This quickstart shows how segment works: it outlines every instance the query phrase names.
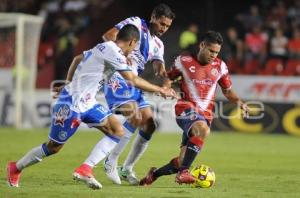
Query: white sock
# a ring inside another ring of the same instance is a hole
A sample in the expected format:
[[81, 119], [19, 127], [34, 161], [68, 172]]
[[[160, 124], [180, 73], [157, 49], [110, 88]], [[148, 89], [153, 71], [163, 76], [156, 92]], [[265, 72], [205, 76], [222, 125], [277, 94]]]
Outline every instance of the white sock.
[[110, 153], [108, 157], [108, 159], [111, 165], [116, 166], [117, 166], [118, 159], [121, 153], [122, 153], [129, 142], [131, 137], [135, 131], [137, 129], [133, 127], [126, 121], [123, 125], [123, 126], [125, 130], [125, 134], [120, 140], [120, 141], [113, 149]]
[[105, 158], [109, 153], [117, 144], [116, 140], [114, 140], [110, 137], [108, 136], [104, 136], [95, 146], [90, 154], [84, 163], [92, 167], [96, 166], [99, 162]]
[[21, 171], [23, 169], [27, 167], [42, 161], [42, 158], [46, 157], [46, 155], [43, 149], [43, 145], [39, 145], [31, 150], [19, 160], [17, 161], [16, 165], [17, 169]]
[[133, 170], [133, 167], [135, 164], [140, 158], [145, 151], [148, 146], [148, 140], [147, 140], [140, 135], [140, 132], [136, 137], [134, 141], [130, 151], [123, 165], [123, 169], [131, 171]]

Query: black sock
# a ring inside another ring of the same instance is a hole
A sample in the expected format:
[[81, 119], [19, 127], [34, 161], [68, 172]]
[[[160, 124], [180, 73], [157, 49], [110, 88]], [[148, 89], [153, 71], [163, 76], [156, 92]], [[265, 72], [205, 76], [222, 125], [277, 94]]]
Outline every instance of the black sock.
[[167, 164], [163, 166], [156, 170], [153, 174], [153, 176], [157, 178], [164, 175], [168, 175], [172, 174], [177, 173], [179, 169], [178, 170], [179, 166], [179, 160], [177, 156], [176, 158], [174, 158]]
[[203, 144], [203, 140], [201, 138], [194, 136], [190, 138], [187, 144], [187, 147], [180, 170], [189, 169], [191, 165], [195, 159], [197, 155], [201, 149], [201, 148]]

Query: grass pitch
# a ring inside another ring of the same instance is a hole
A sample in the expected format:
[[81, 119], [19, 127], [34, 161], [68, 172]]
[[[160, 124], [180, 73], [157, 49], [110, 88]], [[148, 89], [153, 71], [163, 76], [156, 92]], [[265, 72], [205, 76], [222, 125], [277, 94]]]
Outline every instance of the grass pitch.
[[[20, 131], [8, 128], [0, 128], [0, 198], [45, 197], [53, 198], [66, 197], [79, 198], [102, 197], [116, 198], [145, 197], [162, 198], [173, 197], [187, 198], [196, 197], [231, 197], [271, 197], [300, 197], [300, 138], [283, 135], [259, 135], [232, 133], [213, 133], [207, 140], [201, 153], [195, 161], [194, 165], [202, 163], [211, 166], [216, 174], [216, 185], [209, 189], [194, 189], [187, 185], [179, 185], [174, 182], [174, 175], [161, 177], [151, 187], [142, 187], [130, 186], [126, 183], [120, 186], [116, 186], [106, 178], [102, 163], [93, 171], [104, 188], [100, 190], [91, 190], [83, 184], [73, 181], [71, 175], [73, 171], [87, 156], [97, 141], [102, 137], [101, 133], [87, 132], [77, 132], [57, 155], [46, 159], [41, 163], [24, 170], [21, 177], [20, 188], [9, 188], [6, 183], [6, 163], [11, 160], [17, 160], [31, 148], [38, 145], [47, 139], [47, 129], [39, 129]], [[153, 138], [148, 149], [135, 168], [138, 176], [143, 177], [151, 166], [162, 166], [178, 153], [181, 133], [167, 134], [156, 133]], [[123, 162], [129, 148], [121, 155], [120, 162]]]

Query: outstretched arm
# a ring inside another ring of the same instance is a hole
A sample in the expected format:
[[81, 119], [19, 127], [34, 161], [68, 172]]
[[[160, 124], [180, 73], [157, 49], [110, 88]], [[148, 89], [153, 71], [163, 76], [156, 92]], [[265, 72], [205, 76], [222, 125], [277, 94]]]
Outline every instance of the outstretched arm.
[[249, 115], [249, 111], [250, 111], [249, 107], [238, 97], [234, 91], [230, 88], [231, 89], [222, 89], [222, 91], [225, 97], [231, 102], [236, 104], [241, 108], [243, 112], [243, 116], [246, 117]]
[[152, 92], [156, 92], [160, 93], [163, 97], [168, 97], [168, 96], [172, 97], [177, 98], [176, 92], [171, 88], [162, 87], [152, 84], [149, 82], [141, 78], [136, 75], [131, 71], [119, 71], [119, 72], [126, 80], [130, 81], [133, 85], [134, 86], [139, 88], [145, 91]]
[[53, 90], [53, 98], [57, 98], [61, 91], [64, 87], [67, 84], [72, 81], [73, 76], [78, 65], [81, 61], [83, 59], [83, 55], [81, 54], [79, 55], [78, 55], [74, 57], [72, 62], [68, 70], [67, 76], [64, 84], [58, 87], [53, 87], [52, 92]]

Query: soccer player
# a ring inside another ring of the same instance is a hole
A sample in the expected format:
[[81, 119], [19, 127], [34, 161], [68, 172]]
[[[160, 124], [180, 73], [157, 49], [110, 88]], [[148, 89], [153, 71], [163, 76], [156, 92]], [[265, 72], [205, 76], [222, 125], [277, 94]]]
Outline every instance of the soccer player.
[[246, 117], [249, 111], [248, 106], [238, 97], [232, 89], [232, 84], [226, 64], [222, 60], [216, 57], [220, 51], [223, 40], [220, 33], [213, 31], [208, 31], [203, 37], [198, 54], [195, 57], [191, 56], [178, 56], [173, 66], [168, 73], [170, 80], [175, 80], [179, 78], [179, 85], [182, 96], [177, 102], [175, 106], [176, 122], [183, 131], [182, 137], [181, 148], [179, 156], [174, 158], [167, 164], [159, 168], [152, 167], [146, 176], [140, 181], [140, 185], [151, 185], [155, 180], [161, 176], [177, 173], [175, 180], [178, 184], [187, 183], [193, 183], [196, 179], [190, 174], [189, 169], [195, 158], [202, 148], [205, 140], [210, 132], [210, 127], [213, 117], [214, 102], [217, 85], [220, 86], [225, 97], [230, 101], [238, 105]]
[[[117, 110], [123, 114], [127, 119], [123, 126], [125, 130], [125, 134], [117, 145], [105, 160], [105, 170], [108, 177], [116, 184], [121, 184], [121, 178], [128, 181], [131, 184], [137, 185], [139, 181], [136, 177], [133, 168], [135, 164], [147, 148], [150, 139], [156, 128], [152, 111], [148, 102], [142, 91], [127, 83], [121, 76], [116, 73], [106, 85], [104, 89], [107, 102], [111, 110]], [[130, 17], [119, 23], [114, 27], [106, 32], [103, 36], [103, 40], [115, 40], [117, 32], [126, 24], [133, 24], [140, 30], [141, 39], [137, 46], [129, 56], [128, 60], [131, 64], [132, 68], [137, 74], [141, 74], [144, 69], [144, 65], [148, 62], [152, 63], [156, 74], [166, 78], [167, 75], [165, 69], [163, 56], [164, 52], [164, 46], [159, 37], [165, 33], [170, 27], [175, 15], [167, 5], [163, 4], [159, 4], [153, 10], [149, 24], [144, 20], [138, 17]], [[94, 167], [102, 160], [102, 146], [97, 143], [89, 156], [80, 167], [75, 170], [74, 174], [89, 175]], [[138, 127], [139, 131], [136, 137], [129, 153], [122, 167], [117, 170], [118, 158], [128, 143], [131, 137]]]
[[[158, 92], [163, 96], [175, 96], [174, 90], [159, 87], [148, 82], [137, 76], [131, 71], [126, 62], [126, 57], [135, 47], [140, 38], [139, 31], [134, 25], [125, 25], [119, 32], [115, 42], [111, 41], [98, 44], [93, 48], [85, 52], [81, 55], [75, 58], [69, 70], [69, 74], [67, 80], [71, 81], [64, 87], [60, 93], [57, 101], [53, 107], [52, 119], [48, 142], [40, 145], [34, 148], [16, 162], [9, 162], [7, 168], [7, 181], [10, 186], [14, 187], [18, 187], [21, 172], [24, 168], [42, 161], [42, 158], [47, 157], [58, 152], [66, 142], [76, 131], [81, 122], [86, 123], [100, 130], [106, 135], [99, 144], [103, 145], [103, 149], [107, 154], [113, 148], [124, 134], [122, 126], [114, 115], [107, 109], [98, 103], [95, 97], [101, 83], [112, 75], [117, 70], [125, 79], [130, 80], [132, 84], [146, 91], [154, 92]], [[92, 177], [85, 180], [87, 184], [96, 189], [101, 188], [102, 185]], [[77, 59], [81, 60], [77, 67]]]

